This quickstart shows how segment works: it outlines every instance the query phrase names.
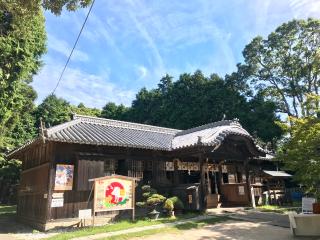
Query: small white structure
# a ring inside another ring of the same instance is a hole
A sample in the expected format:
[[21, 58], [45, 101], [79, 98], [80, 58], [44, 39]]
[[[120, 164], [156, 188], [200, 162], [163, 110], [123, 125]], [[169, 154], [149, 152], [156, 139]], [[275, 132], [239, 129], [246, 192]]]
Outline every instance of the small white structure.
[[294, 236], [320, 236], [320, 214], [298, 214], [295, 212], [290, 212], [288, 213], [289, 217], [291, 231]]
[[313, 213], [313, 203], [317, 202], [316, 201], [316, 199], [314, 198], [309, 198], [303, 197], [302, 200], [302, 213], [308, 213], [306, 214]]

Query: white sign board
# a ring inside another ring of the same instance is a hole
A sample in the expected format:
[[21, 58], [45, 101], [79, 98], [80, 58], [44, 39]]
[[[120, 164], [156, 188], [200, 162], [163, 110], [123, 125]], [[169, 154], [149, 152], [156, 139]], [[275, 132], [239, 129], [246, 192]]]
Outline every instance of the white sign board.
[[316, 201], [316, 199], [314, 198], [302, 198], [302, 213], [312, 213], [313, 211], [313, 203], [317, 202]]
[[77, 218], [82, 219], [91, 219], [92, 215], [92, 210], [90, 209], [82, 209], [84, 210], [79, 210], [79, 215], [78, 215], [79, 217]]
[[62, 198], [53, 198], [51, 202], [51, 206], [52, 208], [55, 207], [63, 207], [64, 199]]
[[238, 191], [239, 195], [245, 195], [245, 191], [244, 186], [238, 186]]

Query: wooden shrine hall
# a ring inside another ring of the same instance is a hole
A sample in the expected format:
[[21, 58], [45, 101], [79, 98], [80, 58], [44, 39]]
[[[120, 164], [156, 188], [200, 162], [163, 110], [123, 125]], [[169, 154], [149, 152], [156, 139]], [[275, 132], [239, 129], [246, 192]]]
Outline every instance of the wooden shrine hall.
[[[14, 150], [6, 156], [10, 159], [18, 159], [22, 161], [22, 168], [20, 184], [18, 192], [17, 214], [19, 219], [42, 229], [48, 229], [47, 224], [60, 219], [77, 218], [79, 210], [89, 208], [92, 202], [88, 201], [92, 184], [87, 180], [114, 174], [137, 178], [137, 185], [150, 184], [161, 193], [169, 195], [177, 195], [184, 203], [186, 209], [199, 210], [212, 207], [238, 205], [244, 206], [250, 204], [250, 188], [254, 185], [256, 197], [262, 194], [262, 184], [256, 184], [262, 181], [263, 169], [273, 170], [273, 164], [269, 161], [267, 152], [256, 144], [253, 138], [240, 124], [237, 120], [224, 120], [185, 130], [180, 130], [86, 116], [74, 115], [73, 120], [47, 129], [43, 129], [37, 138]], [[68, 177], [61, 174], [64, 170]]]

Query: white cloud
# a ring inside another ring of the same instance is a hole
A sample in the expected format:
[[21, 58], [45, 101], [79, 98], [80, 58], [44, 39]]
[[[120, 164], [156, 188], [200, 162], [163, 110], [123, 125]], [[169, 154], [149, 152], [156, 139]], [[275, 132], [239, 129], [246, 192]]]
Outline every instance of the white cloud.
[[[69, 56], [72, 48], [67, 42], [61, 39], [59, 39], [53, 35], [52, 34], [48, 34], [48, 46], [49, 50], [51, 49], [67, 57]], [[85, 62], [89, 60], [89, 56], [84, 52], [80, 50], [75, 49], [74, 51], [71, 59], [74, 61], [78, 61]]]
[[146, 78], [148, 74], [148, 70], [145, 66], [141, 65], [140, 65], [136, 67], [136, 71], [138, 76], [138, 80], [141, 80]]
[[318, 17], [320, 16], [319, 11], [320, 13], [320, 1], [318, 0], [291, 0], [290, 3], [290, 5], [294, 14], [294, 17], [299, 18], [308, 16], [309, 17]]
[[[74, 104], [78, 104], [82, 102], [87, 106], [101, 108], [109, 101], [119, 104], [121, 103], [128, 106], [130, 105], [135, 95], [135, 92], [129, 89], [124, 89], [119, 87], [115, 84], [110, 82], [107, 76], [101, 76], [87, 73], [77, 68], [67, 68], [67, 69], [59, 86], [56, 91], [56, 95], [64, 98]], [[49, 59], [44, 67], [37, 76], [36, 75], [32, 84], [36, 90], [39, 97], [37, 100], [38, 103], [42, 101], [47, 95], [49, 95], [55, 86], [59, 74], [61, 70], [61, 66], [55, 63]]]

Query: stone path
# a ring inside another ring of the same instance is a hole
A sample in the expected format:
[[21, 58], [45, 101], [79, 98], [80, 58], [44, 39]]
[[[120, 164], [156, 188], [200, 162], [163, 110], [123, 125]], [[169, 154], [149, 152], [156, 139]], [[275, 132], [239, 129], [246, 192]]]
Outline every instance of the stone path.
[[290, 224], [289, 222], [288, 215], [284, 214], [275, 213], [267, 212], [262, 212], [251, 210], [250, 211], [246, 211], [237, 213], [230, 216], [236, 218], [255, 222], [259, 222], [269, 224], [274, 226], [278, 226], [288, 228], [290, 228]]

